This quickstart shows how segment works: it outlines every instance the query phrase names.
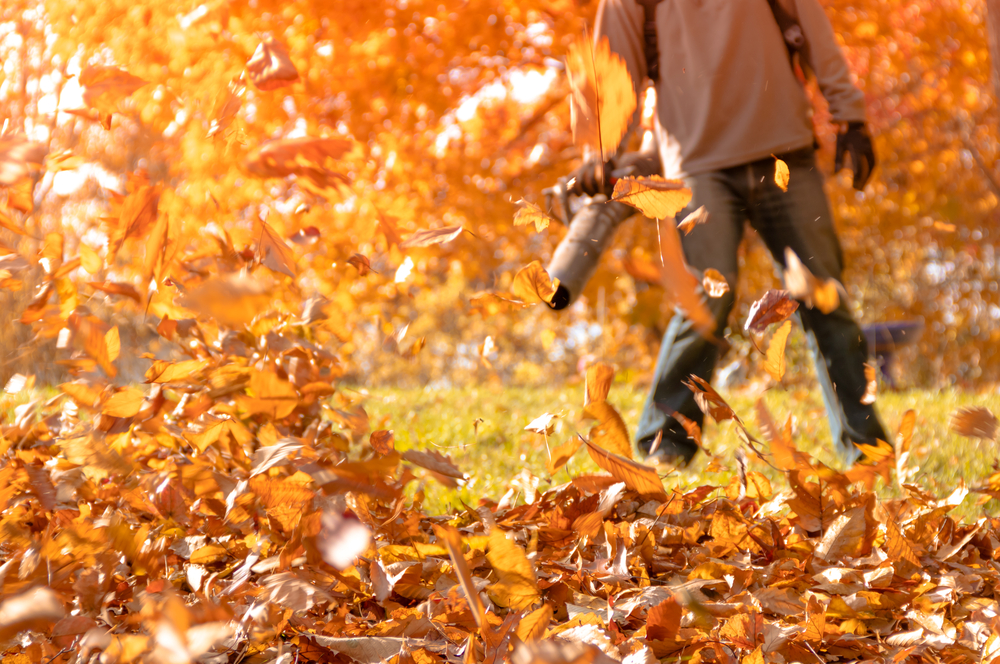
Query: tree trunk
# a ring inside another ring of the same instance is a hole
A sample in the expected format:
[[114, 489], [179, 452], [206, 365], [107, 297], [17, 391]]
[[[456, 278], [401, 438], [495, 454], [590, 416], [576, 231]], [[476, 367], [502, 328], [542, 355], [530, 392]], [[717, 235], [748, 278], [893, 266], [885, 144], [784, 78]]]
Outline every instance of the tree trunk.
[[1000, 100], [1000, 0], [986, 0], [987, 14], [986, 28], [990, 54], [993, 87], [995, 98]]

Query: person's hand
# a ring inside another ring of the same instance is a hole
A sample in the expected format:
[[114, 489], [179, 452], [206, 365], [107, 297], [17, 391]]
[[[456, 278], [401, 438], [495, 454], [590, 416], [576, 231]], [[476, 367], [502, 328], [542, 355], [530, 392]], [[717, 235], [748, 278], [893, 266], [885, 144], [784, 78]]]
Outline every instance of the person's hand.
[[570, 192], [579, 195], [593, 196], [599, 193], [609, 193], [611, 167], [610, 162], [602, 165], [596, 157], [590, 157], [568, 176], [571, 181]]
[[845, 153], [849, 154], [853, 173], [853, 187], [858, 190], [863, 189], [875, 166], [876, 160], [872, 142], [864, 123], [855, 121], [847, 123], [846, 129], [840, 132], [837, 136], [834, 171], [839, 172], [844, 166], [844, 157]]

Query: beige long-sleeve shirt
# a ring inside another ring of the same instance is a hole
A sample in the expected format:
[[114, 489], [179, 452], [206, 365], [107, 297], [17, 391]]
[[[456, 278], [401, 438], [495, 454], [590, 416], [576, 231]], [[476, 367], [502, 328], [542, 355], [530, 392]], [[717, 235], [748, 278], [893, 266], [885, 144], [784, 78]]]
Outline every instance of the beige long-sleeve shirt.
[[[666, 176], [681, 177], [734, 166], [813, 144], [809, 100], [791, 68], [784, 40], [767, 0], [662, 0], [656, 7], [660, 78], [657, 88], [657, 136]], [[837, 43], [832, 28], [818, 0], [779, 0], [798, 21], [811, 51], [811, 61], [819, 85], [835, 121], [861, 121], [865, 119], [864, 96], [851, 81], [849, 70]], [[608, 37], [611, 49], [624, 59], [638, 94], [647, 72], [643, 41], [643, 8], [634, 0], [601, 0], [594, 38]]]

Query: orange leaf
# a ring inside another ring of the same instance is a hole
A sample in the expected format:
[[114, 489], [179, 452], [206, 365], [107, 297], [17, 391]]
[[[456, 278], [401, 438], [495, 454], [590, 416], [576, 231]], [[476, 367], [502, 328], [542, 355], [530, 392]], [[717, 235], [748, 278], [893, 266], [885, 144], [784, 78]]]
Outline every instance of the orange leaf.
[[134, 388], [126, 388], [112, 395], [102, 406], [102, 413], [109, 416], [125, 418], [134, 417], [140, 410], [145, 397], [140, 391]]
[[663, 500], [667, 497], [659, 477], [654, 469], [613, 453], [594, 444], [589, 441], [585, 441], [592, 460], [600, 467], [611, 474], [616, 479], [625, 483], [627, 487], [645, 496]]
[[683, 612], [683, 608], [673, 596], [648, 609], [646, 621], [647, 631], [647, 638], [651, 640], [669, 640], [675, 638], [680, 628], [680, 624]]
[[704, 271], [702, 281], [702, 285], [709, 297], [716, 298], [720, 297], [729, 292], [730, 288], [728, 283], [723, 275], [715, 269], [710, 268]]
[[28, 176], [42, 165], [48, 149], [42, 144], [29, 141], [26, 137], [20, 134], [8, 134], [0, 137], [0, 185], [11, 186]]
[[554, 474], [570, 460], [582, 444], [582, 438], [575, 437], [569, 441], [552, 449], [548, 467], [550, 474]]
[[85, 105], [89, 108], [105, 114], [110, 114], [117, 111], [119, 102], [130, 96], [138, 89], [149, 83], [117, 67], [103, 66], [86, 66], [79, 76], [79, 84], [83, 89], [82, 99]]
[[113, 326], [105, 333], [105, 346], [109, 362], [114, 362], [120, 356], [121, 346], [119, 331], [117, 326]]
[[776, 184], [783, 192], [787, 191], [790, 179], [790, 175], [789, 168], [786, 162], [776, 157], [774, 180]]
[[488, 587], [489, 596], [499, 605], [515, 610], [525, 610], [541, 598], [533, 565], [527, 558], [523, 549], [509, 539], [503, 531], [498, 528], [493, 528], [489, 536], [489, 544], [486, 556], [489, 563], [499, 578], [496, 583]]
[[522, 642], [529, 643], [539, 640], [545, 633], [549, 626], [553, 617], [553, 609], [550, 604], [546, 603], [520, 620], [516, 629], [516, 633]]
[[624, 422], [613, 406], [602, 400], [591, 403], [584, 407], [584, 417], [598, 420], [598, 424], [592, 428], [589, 435], [591, 443], [628, 459], [632, 459], [632, 448], [628, 431]]
[[696, 225], [702, 224], [708, 221], [709, 217], [706, 207], [703, 205], [698, 208], [686, 216], [678, 225], [678, 230], [683, 231], [685, 235], [690, 234]]
[[379, 430], [371, 433], [369, 441], [372, 447], [378, 454], [383, 456], [390, 453], [394, 450], [394, 438], [393, 431], [389, 430]]
[[263, 91], [271, 91], [290, 84], [300, 78], [286, 48], [279, 42], [268, 37], [260, 43], [246, 66], [249, 77], [256, 87]]
[[238, 328], [251, 322], [255, 316], [269, 308], [271, 300], [269, 289], [260, 281], [251, 277], [238, 274], [232, 274], [224, 277], [210, 279], [181, 295], [180, 304], [203, 316], [215, 318], [220, 325], [232, 328]]
[[296, 265], [294, 253], [266, 221], [260, 221], [258, 253], [260, 262], [274, 272], [282, 273], [294, 279], [296, 275], [295, 269]]
[[607, 37], [603, 37], [594, 47], [585, 38], [579, 38], [570, 48], [567, 58], [567, 72], [572, 93], [570, 98], [571, 120], [575, 144], [579, 146], [588, 146], [602, 151], [602, 161], [606, 161], [615, 154], [636, 109], [636, 94], [624, 60], [619, 55], [611, 52]]
[[210, 362], [206, 360], [191, 360], [174, 363], [162, 360], [155, 360], [145, 374], [146, 383], [168, 383], [185, 381], [200, 373]]
[[802, 301], [810, 308], [815, 307], [826, 315], [837, 309], [840, 303], [840, 292], [842, 288], [836, 279], [819, 280], [811, 272], [801, 261], [790, 247], [786, 247], [785, 254], [785, 260], [786, 268], [784, 274], [786, 287], [792, 297]]
[[696, 329], [702, 336], [709, 337], [715, 332], [716, 322], [706, 305], [697, 279], [686, 262], [675, 225], [670, 219], [660, 222], [660, 249], [663, 263], [662, 270], [662, 284], [672, 301], [685, 313]]
[[489, 629], [482, 602], [472, 580], [471, 574], [466, 560], [462, 553], [462, 543], [460, 533], [452, 526], [432, 524], [434, 534], [445, 546], [451, 559], [458, 581], [465, 593], [466, 598], [472, 611], [472, 615], [481, 631]]
[[787, 339], [791, 330], [791, 321], [785, 321], [773, 335], [769, 344], [764, 365], [765, 370], [779, 383], [782, 379], [786, 369], [785, 350]]
[[534, 203], [522, 199], [518, 202], [521, 206], [515, 214], [514, 221], [514, 226], [520, 226], [534, 223], [537, 233], [548, 227], [553, 218]]
[[691, 202], [692, 191], [680, 180], [669, 180], [657, 175], [649, 177], [630, 177], [620, 178], [615, 184], [611, 200], [628, 204], [637, 209], [646, 217], [659, 220], [672, 218]]
[[601, 402], [606, 401], [610, 388], [613, 382], [615, 372], [612, 367], [604, 363], [597, 363], [587, 367], [586, 377], [585, 406], [591, 403]]
[[415, 232], [398, 246], [402, 249], [413, 247], [424, 247], [436, 244], [441, 244], [449, 242], [458, 237], [464, 230], [462, 226], [453, 226], [434, 229], [427, 229]]
[[512, 287], [513, 294], [524, 302], [531, 303], [536, 303], [540, 301], [551, 303], [553, 297], [558, 286], [558, 279], [552, 281], [540, 261], [534, 261], [528, 265], [524, 267], [515, 275]]

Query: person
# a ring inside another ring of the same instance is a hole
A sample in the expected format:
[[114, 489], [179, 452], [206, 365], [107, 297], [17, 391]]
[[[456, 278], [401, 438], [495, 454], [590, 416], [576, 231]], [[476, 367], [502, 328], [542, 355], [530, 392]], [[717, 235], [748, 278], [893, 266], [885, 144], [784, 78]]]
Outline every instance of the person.
[[[784, 267], [786, 247], [791, 249], [818, 279], [841, 278], [844, 260], [816, 162], [810, 103], [790, 60], [789, 44], [798, 41], [797, 51], [812, 70], [838, 128], [836, 170], [849, 155], [856, 189], [862, 189], [876, 161], [866, 126], [864, 96], [853, 83], [829, 21], [817, 0], [601, 0], [594, 39], [608, 38], [610, 49], [624, 60], [637, 93], [647, 76], [653, 80], [656, 95], [655, 134], [665, 177], [684, 179], [693, 194], [687, 213], [704, 205], [710, 218], [681, 239], [688, 265], [698, 272], [713, 268], [721, 272], [731, 286], [737, 284], [738, 250], [746, 219], [759, 234], [775, 260]], [[888, 438], [873, 404], [863, 402], [867, 384], [864, 367], [868, 354], [865, 338], [842, 297], [839, 307], [827, 314], [800, 303], [798, 315], [813, 354], [834, 440], [843, 459], [852, 463], [860, 454], [854, 443], [872, 444]], [[662, 439], [654, 456], [659, 460], [685, 466], [698, 450], [674, 413], [701, 424], [704, 416], [684, 382], [693, 374], [710, 381], [719, 353], [718, 339], [705, 339], [680, 312], [668, 324], [658, 356], [652, 389], [644, 407], [635, 439], [644, 454], [662, 431]], [[576, 171], [577, 189], [592, 194], [602, 189], [601, 165], [590, 158]], [[733, 290], [720, 297], [706, 299], [721, 336], [734, 303]], [[785, 192], [775, 183], [776, 156], [788, 165], [790, 178]]]

